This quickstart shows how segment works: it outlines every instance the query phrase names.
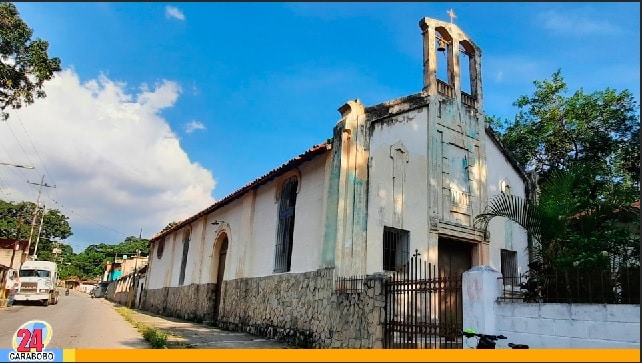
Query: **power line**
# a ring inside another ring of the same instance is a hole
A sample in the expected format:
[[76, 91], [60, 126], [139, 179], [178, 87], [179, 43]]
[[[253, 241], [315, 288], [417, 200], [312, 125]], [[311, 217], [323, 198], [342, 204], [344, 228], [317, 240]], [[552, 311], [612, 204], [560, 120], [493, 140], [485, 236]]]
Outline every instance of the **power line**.
[[31, 165], [33, 165], [34, 164], [32, 160], [29, 157], [29, 156], [24, 148], [22, 144], [15, 133], [10, 123], [7, 122], [8, 127], [11, 132], [14, 136], [18, 144], [28, 160]]
[[18, 118], [18, 122], [22, 128], [30, 143], [36, 155], [40, 161], [45, 171], [48, 176], [52, 181], [55, 185], [55, 180], [52, 173], [48, 170], [44, 162], [34, 144], [26, 128], [25, 128], [21, 118], [18, 113], [17, 118]]
[[114, 232], [123, 236], [127, 237], [131, 236], [125, 233], [109, 227], [96, 222], [93, 220], [87, 217], [81, 215], [71, 209], [66, 207], [56, 200], [50, 197], [48, 198], [54, 203], [61, 208], [62, 208], [78, 217], [82, 218], [97, 226], [109, 231]]

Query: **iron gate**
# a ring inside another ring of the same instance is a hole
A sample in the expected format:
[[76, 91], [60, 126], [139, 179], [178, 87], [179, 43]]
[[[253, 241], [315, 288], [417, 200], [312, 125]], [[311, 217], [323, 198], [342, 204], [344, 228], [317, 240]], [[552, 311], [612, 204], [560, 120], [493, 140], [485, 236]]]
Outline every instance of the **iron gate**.
[[393, 274], [384, 282], [385, 304], [385, 316], [383, 344], [384, 348], [415, 348], [450, 349], [462, 347], [462, 278], [461, 274], [450, 276], [438, 270], [436, 266], [421, 260], [417, 250], [409, 262]]

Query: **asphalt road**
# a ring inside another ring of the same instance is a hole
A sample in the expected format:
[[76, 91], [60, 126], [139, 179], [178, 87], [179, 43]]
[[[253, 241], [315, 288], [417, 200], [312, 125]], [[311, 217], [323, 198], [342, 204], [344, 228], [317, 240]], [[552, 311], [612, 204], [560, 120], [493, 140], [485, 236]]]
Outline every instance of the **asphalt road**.
[[139, 332], [109, 305], [101, 299], [91, 299], [87, 294], [73, 291], [67, 297], [62, 289], [58, 304], [45, 307], [34, 303], [14, 306], [7, 308], [0, 308], [0, 348], [11, 348], [11, 343], [16, 330], [23, 324], [31, 320], [43, 320], [49, 323], [53, 330], [51, 342], [46, 348], [55, 348], [106, 349], [112, 348], [123, 349], [150, 348], [149, 344], [144, 340]]

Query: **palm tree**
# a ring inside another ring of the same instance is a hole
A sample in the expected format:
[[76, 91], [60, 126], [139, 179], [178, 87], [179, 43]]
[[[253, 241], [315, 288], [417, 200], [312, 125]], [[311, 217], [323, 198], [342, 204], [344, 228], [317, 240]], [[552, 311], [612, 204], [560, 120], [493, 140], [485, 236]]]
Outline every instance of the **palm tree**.
[[608, 290], [603, 282], [606, 278], [611, 285], [611, 271], [618, 271], [623, 261], [622, 252], [626, 251], [629, 255], [633, 247], [633, 259], [639, 260], [639, 233], [635, 237], [627, 228], [627, 224], [639, 222], [639, 214], [631, 206], [631, 195], [616, 184], [596, 178], [597, 170], [586, 165], [573, 167], [563, 171], [553, 171], [548, 178], [541, 184], [539, 192], [532, 201], [513, 195], [499, 194], [490, 199], [484, 212], [475, 217], [474, 222], [476, 227], [486, 231], [491, 220], [496, 217], [504, 217], [520, 225], [534, 240], [531, 259], [546, 273], [555, 273], [559, 281], [559, 274], [566, 276], [577, 275], [586, 271], [600, 271], [600, 276], [582, 280], [578, 277], [567, 281], [566, 285], [572, 284], [579, 285], [586, 283], [601, 285], [600, 290]]

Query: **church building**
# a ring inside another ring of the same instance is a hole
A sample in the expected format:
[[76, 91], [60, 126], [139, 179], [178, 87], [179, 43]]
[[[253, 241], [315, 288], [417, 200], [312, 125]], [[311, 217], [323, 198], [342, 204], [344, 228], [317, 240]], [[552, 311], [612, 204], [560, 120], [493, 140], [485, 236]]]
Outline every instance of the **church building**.
[[[507, 275], [514, 276], [525, 271], [529, 256], [526, 231], [503, 218], [494, 218], [486, 234], [475, 228], [473, 221], [493, 195], [505, 192], [527, 198], [529, 184], [525, 173], [512, 159], [487, 125], [483, 110], [481, 50], [455, 23], [426, 18], [419, 22], [423, 45], [423, 88], [416, 93], [371, 106], [364, 105], [356, 98], [339, 107], [339, 120], [327, 135], [319, 135], [320, 140], [328, 139], [252, 181], [242, 188], [152, 238], [142, 308], [156, 313], [263, 333], [272, 328], [307, 332], [313, 346], [328, 347], [342, 334], [350, 347], [378, 346], [364, 338], [369, 334], [376, 338], [380, 333], [372, 331], [347, 339], [345, 329], [333, 325], [337, 296], [334, 291], [337, 279], [355, 276], [386, 276], [398, 270], [416, 253], [444, 274], [460, 274], [477, 265], [488, 265]], [[349, 308], [372, 310], [371, 305], [365, 304]]]

